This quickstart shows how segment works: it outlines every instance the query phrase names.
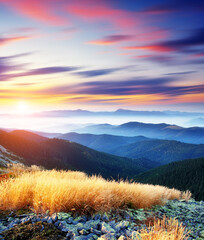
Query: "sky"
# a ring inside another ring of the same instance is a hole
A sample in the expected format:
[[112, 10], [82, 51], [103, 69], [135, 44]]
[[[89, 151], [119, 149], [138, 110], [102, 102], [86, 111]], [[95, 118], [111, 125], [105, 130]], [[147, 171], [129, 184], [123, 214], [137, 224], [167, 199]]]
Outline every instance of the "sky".
[[85, 109], [98, 111], [103, 110], [114, 110], [121, 108], [140, 110], [171, 110], [204, 112], [204, 13], [204, 0], [89, 0], [0, 0], [0, 113], [35, 112], [47, 110], [79, 109]]

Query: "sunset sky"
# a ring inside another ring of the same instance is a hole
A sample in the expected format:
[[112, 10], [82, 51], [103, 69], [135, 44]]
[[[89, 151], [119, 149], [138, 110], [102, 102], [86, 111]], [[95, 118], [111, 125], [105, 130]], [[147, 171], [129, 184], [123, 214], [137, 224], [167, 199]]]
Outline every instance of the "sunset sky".
[[21, 111], [35, 112], [46, 110], [66, 109], [111, 110], [122, 108], [140, 110], [157, 110], [204, 111], [204, 0], [89, 0], [0, 0], [0, 109], [1, 113]]

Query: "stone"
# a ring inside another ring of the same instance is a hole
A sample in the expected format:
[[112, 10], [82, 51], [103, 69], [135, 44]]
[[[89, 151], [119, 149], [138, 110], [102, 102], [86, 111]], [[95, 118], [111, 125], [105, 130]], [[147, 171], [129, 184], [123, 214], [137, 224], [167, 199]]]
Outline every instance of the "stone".
[[114, 229], [108, 224], [104, 222], [103, 222], [101, 226], [101, 232], [105, 234], [108, 233], [115, 233], [116, 232], [115, 229]]
[[54, 223], [58, 220], [58, 217], [56, 213], [52, 215], [51, 218]]
[[126, 240], [126, 237], [122, 235], [117, 239], [120, 240]]
[[105, 234], [98, 238], [98, 240], [116, 240], [117, 239], [114, 234], [115, 233], [109, 233]]
[[100, 221], [98, 220], [91, 220], [87, 221], [83, 226], [83, 229], [90, 230], [92, 228], [97, 229], [98, 230], [100, 226]]
[[122, 229], [127, 228], [129, 226], [129, 222], [127, 221], [120, 221], [115, 227], [116, 230], [119, 231]]
[[52, 217], [49, 217], [47, 221], [49, 223], [53, 223]]
[[101, 235], [101, 231], [93, 228], [92, 227], [90, 231], [95, 234], [99, 236]]
[[200, 233], [200, 237], [204, 238], [204, 231], [203, 229]]
[[82, 235], [88, 235], [89, 233], [90, 232], [84, 229], [83, 229], [78, 232]]
[[88, 240], [91, 239], [87, 236], [77, 236], [73, 239], [76, 240]]
[[108, 221], [109, 219], [109, 217], [107, 213], [104, 213], [102, 217], [103, 222], [104, 221]]
[[75, 228], [79, 231], [83, 229], [84, 229], [84, 225], [81, 223], [79, 223], [75, 225]]
[[132, 234], [132, 238], [130, 239], [135, 240], [142, 240], [141, 236], [137, 233], [139, 232], [133, 231]]
[[59, 211], [58, 215], [57, 215], [59, 220], [66, 220], [70, 217], [72, 216], [68, 213], [60, 212]]

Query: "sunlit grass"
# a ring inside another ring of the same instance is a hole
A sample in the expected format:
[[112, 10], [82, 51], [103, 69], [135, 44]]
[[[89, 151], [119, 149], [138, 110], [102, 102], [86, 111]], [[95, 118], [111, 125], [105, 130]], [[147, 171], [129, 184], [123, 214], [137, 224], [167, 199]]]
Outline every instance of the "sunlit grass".
[[150, 226], [147, 228], [143, 229], [139, 232], [138, 233], [138, 239], [145, 240], [182, 240], [187, 239], [187, 234], [184, 227], [175, 219], [166, 219], [165, 216], [162, 220], [158, 219], [156, 220], [155, 218], [153, 225], [154, 226]]
[[0, 210], [6, 210], [32, 208], [37, 212], [44, 212], [48, 210], [51, 212], [70, 211], [90, 212], [95, 211], [105, 211], [113, 209], [123, 208], [127, 206], [131, 206], [135, 208], [149, 208], [155, 205], [159, 205], [164, 204], [165, 200], [185, 198], [189, 198], [189, 193], [186, 195], [179, 191], [174, 189], [169, 189], [165, 187], [145, 184], [133, 183], [126, 181], [108, 181], [99, 176], [91, 176], [89, 177], [83, 172], [49, 170], [43, 170], [37, 167], [27, 168], [23, 168], [18, 165], [11, 168], [10, 171], [15, 178], [9, 178], [0, 182]]

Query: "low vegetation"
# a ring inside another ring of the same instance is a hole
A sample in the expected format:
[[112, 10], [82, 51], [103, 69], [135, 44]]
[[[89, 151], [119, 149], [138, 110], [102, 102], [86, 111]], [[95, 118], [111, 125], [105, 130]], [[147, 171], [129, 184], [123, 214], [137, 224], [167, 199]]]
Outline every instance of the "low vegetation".
[[158, 219], [156, 220], [155, 218], [153, 225], [154, 226], [148, 226], [150, 227], [141, 230], [138, 234], [138, 239], [145, 240], [182, 240], [187, 239], [187, 234], [184, 227], [176, 220], [174, 219], [166, 219], [165, 216], [162, 220]]
[[117, 208], [123, 208], [129, 206], [133, 208], [149, 208], [155, 205], [164, 204], [165, 200], [186, 198], [187, 200], [190, 196], [190, 193], [183, 193], [177, 190], [164, 187], [125, 181], [108, 181], [99, 176], [92, 176], [88, 177], [85, 173], [81, 172], [73, 171], [42, 170], [37, 167], [27, 168], [25, 169], [16, 165], [14, 168], [10, 168], [10, 172], [12, 172], [13, 178], [9, 178], [0, 182], [0, 210], [11, 210], [31, 208], [38, 212], [46, 212], [48, 209], [51, 213], [56, 212], [78, 211], [81, 212], [104, 211]]
[[30, 240], [48, 240], [46, 239], [55, 240], [61, 240], [65, 239], [66, 233], [64, 233], [56, 228], [53, 224], [50, 224], [46, 222], [38, 222], [33, 224], [29, 222], [26, 222], [26, 223], [14, 226], [14, 228], [12, 228], [2, 233], [3, 239], [6, 240], [21, 240], [25, 239]]

